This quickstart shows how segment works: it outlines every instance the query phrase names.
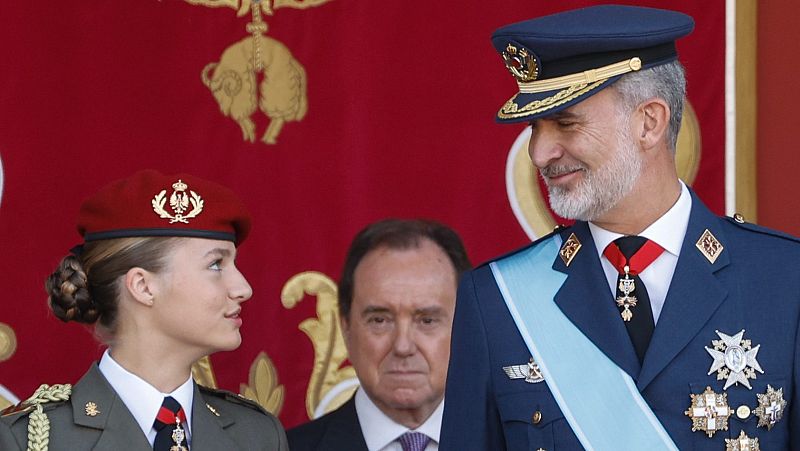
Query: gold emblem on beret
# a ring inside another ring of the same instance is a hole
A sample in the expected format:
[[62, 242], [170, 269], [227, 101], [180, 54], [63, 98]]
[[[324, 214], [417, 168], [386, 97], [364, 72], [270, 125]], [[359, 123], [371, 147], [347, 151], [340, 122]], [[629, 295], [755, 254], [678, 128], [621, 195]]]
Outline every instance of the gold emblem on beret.
[[782, 388], [775, 390], [771, 385], [767, 385], [767, 390], [765, 394], [757, 394], [757, 398], [759, 403], [758, 407], [753, 411], [758, 418], [758, 427], [766, 427], [769, 431], [779, 421], [782, 419], [783, 413], [786, 406], [786, 402], [783, 397]]
[[728, 419], [731, 414], [731, 410], [727, 402], [727, 393], [717, 394], [709, 387], [706, 387], [705, 392], [698, 394], [691, 394], [692, 402], [690, 406], [684, 413], [692, 419], [692, 431], [704, 431], [710, 439], [715, 432], [722, 430], [728, 430]]
[[85, 414], [90, 417], [93, 417], [97, 416], [100, 412], [96, 403], [90, 401], [85, 404]]
[[726, 447], [726, 451], [760, 451], [759, 440], [758, 438], [751, 438], [747, 436], [743, 430], [742, 430], [737, 438], [731, 439], [725, 439]]
[[539, 65], [537, 59], [534, 54], [524, 47], [518, 48], [514, 45], [509, 43], [506, 48], [501, 54], [507, 68], [518, 82], [529, 82], [537, 79], [539, 72]]
[[696, 246], [700, 251], [708, 260], [709, 262], [713, 264], [724, 249], [724, 247], [707, 228], [696, 243]]
[[[204, 200], [196, 192], [189, 190], [189, 196], [186, 192], [189, 186], [180, 179], [172, 185], [173, 191], [169, 199], [169, 204], [174, 213], [174, 215], [167, 212], [164, 208], [167, 200], [166, 195], [167, 190], [163, 190], [153, 198], [151, 202], [154, 211], [160, 218], [169, 219], [170, 224], [178, 222], [188, 224], [188, 220], [195, 217], [203, 211]], [[191, 204], [192, 210], [185, 214]]]
[[559, 252], [560, 257], [567, 267], [571, 264], [571, 262], [580, 250], [582, 246], [576, 235], [572, 233], [562, 246]]

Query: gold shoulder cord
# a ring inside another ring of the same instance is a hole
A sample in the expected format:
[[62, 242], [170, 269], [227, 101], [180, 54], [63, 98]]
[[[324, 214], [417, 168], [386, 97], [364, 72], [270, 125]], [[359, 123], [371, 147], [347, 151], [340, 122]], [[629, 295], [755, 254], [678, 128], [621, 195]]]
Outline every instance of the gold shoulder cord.
[[28, 433], [28, 451], [47, 451], [49, 444], [50, 421], [44, 412], [42, 405], [51, 402], [68, 400], [71, 394], [72, 384], [58, 384], [51, 386], [43, 383], [25, 403], [31, 405], [35, 405], [35, 409], [29, 414]]

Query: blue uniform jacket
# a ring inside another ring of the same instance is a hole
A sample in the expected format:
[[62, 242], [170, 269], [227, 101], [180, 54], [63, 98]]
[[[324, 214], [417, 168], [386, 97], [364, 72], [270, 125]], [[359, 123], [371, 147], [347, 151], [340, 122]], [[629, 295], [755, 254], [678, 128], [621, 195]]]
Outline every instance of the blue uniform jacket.
[[[613, 361], [631, 376], [647, 403], [681, 450], [726, 450], [725, 438], [737, 438], [742, 430], [750, 437], [759, 439], [761, 450], [800, 449], [800, 414], [797, 389], [800, 378], [798, 338], [800, 322], [800, 240], [778, 232], [716, 216], [692, 193], [692, 208], [687, 232], [659, 321], [641, 367], [613, 299], [587, 224], [582, 221], [559, 232], [565, 240], [574, 232], [583, 246], [568, 267], [557, 257], [552, 267], [568, 276], [554, 300], [567, 317]], [[583, 450], [546, 385], [507, 377], [503, 366], [526, 364], [531, 355], [519, 333], [487, 264], [462, 277], [455, 314], [440, 450], [447, 451], [482, 450]], [[787, 405], [781, 420], [770, 429], [757, 427], [758, 419], [752, 413], [743, 420], [732, 414], [726, 431], [718, 431], [710, 438], [702, 431], [692, 431], [692, 420], [684, 413], [691, 405], [690, 393], [699, 394], [708, 386], [722, 394], [725, 381], [708, 374], [714, 360], [704, 348], [719, 338], [715, 330], [733, 336], [742, 330], [753, 346], [761, 345], [756, 358], [764, 372], [749, 380], [752, 390], [738, 383], [724, 391], [733, 411], [743, 405], [754, 411], [758, 405], [757, 394], [765, 394], [768, 383], [775, 389], [782, 388]], [[713, 264], [694, 246], [707, 228], [725, 248]], [[620, 436], [618, 450], [632, 449]]]

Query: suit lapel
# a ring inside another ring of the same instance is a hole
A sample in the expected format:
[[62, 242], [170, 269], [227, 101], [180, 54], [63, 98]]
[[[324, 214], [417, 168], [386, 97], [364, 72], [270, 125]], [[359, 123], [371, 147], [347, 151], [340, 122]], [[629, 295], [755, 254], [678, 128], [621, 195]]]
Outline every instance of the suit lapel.
[[562, 232], [562, 237], [565, 242], [573, 232], [583, 246], [568, 266], [557, 256], [552, 268], [566, 274], [567, 278], [555, 297], [555, 302], [566, 316], [608, 357], [636, 380], [640, 369], [638, 360], [631, 342], [609, 290], [607, 282], [587, 222], [576, 222], [576, 224]]
[[698, 250], [695, 244], [707, 228], [724, 247], [726, 239], [720, 226], [720, 219], [708, 210], [692, 192], [692, 209], [686, 235], [662, 311], [643, 363], [642, 370], [637, 385], [640, 391], [644, 390], [653, 380], [700, 331], [727, 297], [727, 291], [717, 278], [716, 273], [729, 264], [728, 253], [723, 249], [713, 264]]
[[[95, 363], [82, 379], [75, 385], [71, 399], [74, 423], [79, 426], [96, 429], [100, 436], [92, 449], [98, 451], [109, 451], [122, 449], [137, 450], [148, 450], [152, 449], [141, 429], [127, 408], [107, 381], [100, 372]], [[94, 403], [94, 409], [89, 408], [89, 403]]]
[[208, 406], [214, 399], [207, 400], [199, 390], [195, 383], [192, 411], [192, 422], [191, 451], [200, 451], [233, 450], [241, 449], [237, 443], [230, 438], [229, 433], [225, 429], [235, 424], [235, 420], [229, 415], [225, 415], [225, 409], [213, 408], [218, 413], [213, 413]]
[[340, 450], [344, 447], [350, 450], [357, 451], [368, 451], [355, 408], [355, 396], [345, 403], [341, 408], [331, 414], [331, 418], [322, 437], [316, 450], [319, 451], [331, 451]]

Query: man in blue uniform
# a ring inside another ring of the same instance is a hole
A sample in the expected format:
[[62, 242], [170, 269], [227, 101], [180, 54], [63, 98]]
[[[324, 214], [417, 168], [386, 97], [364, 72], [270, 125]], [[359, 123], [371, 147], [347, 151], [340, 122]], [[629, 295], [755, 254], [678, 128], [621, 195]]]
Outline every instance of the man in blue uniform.
[[640, 7], [605, 5], [561, 13], [506, 26], [493, 33], [492, 41], [520, 89], [497, 114], [499, 122], [528, 122], [533, 129], [528, 151], [547, 186], [552, 210], [577, 222], [465, 275], [459, 288], [440, 446], [441, 450], [676, 450], [767, 450], [800, 448], [798, 329], [800, 321], [800, 240], [747, 223], [738, 215], [720, 219], [678, 178], [673, 160], [685, 93], [684, 70], [678, 61], [674, 41], [692, 31], [693, 19], [681, 13]]

